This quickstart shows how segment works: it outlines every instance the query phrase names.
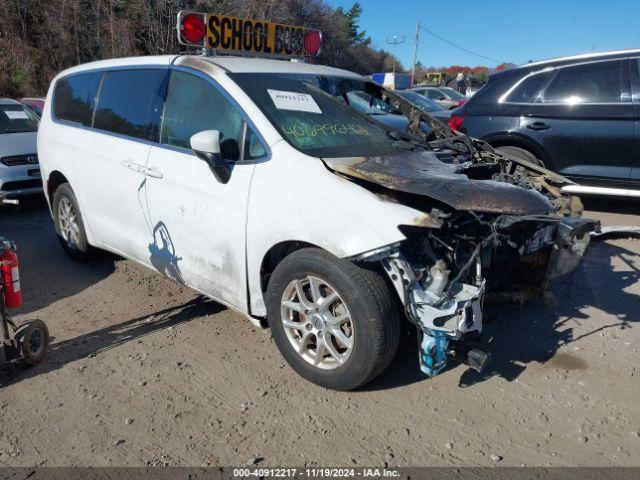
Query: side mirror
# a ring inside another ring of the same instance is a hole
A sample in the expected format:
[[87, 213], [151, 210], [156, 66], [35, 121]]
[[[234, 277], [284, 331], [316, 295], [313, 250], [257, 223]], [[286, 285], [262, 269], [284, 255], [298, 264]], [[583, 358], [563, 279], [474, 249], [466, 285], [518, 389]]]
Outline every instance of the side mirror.
[[442, 101], [446, 100], [446, 97], [445, 96], [441, 96], [438, 98], [441, 102]]
[[207, 130], [194, 134], [190, 139], [190, 144], [192, 149], [197, 156], [206, 162], [214, 175], [218, 181], [224, 184], [228, 183], [231, 173], [229, 168], [222, 157], [221, 151], [220, 132], [217, 130]]

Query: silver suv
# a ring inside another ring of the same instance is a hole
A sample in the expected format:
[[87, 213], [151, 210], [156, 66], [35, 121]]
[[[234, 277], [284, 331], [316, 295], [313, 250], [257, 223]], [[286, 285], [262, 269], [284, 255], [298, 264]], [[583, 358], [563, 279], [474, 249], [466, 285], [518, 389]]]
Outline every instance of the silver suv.
[[42, 183], [37, 153], [37, 132], [39, 120], [36, 114], [15, 100], [0, 98], [0, 190], [10, 196], [16, 196], [42, 192]]

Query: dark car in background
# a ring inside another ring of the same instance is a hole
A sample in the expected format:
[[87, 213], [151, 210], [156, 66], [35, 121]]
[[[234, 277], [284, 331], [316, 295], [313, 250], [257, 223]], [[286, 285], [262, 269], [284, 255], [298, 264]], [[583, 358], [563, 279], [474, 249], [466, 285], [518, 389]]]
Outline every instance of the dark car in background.
[[574, 180], [577, 184], [564, 188], [573, 192], [611, 195], [640, 196], [640, 49], [576, 56], [529, 64], [492, 75], [487, 85], [451, 114], [449, 125], [454, 129], [486, 142], [506, 153], [538, 164]]
[[396, 91], [396, 93], [407, 100], [412, 103], [424, 112], [429, 114], [447, 124], [451, 114], [451, 111], [444, 108], [435, 102], [422, 95], [410, 90], [405, 90], [403, 91]]

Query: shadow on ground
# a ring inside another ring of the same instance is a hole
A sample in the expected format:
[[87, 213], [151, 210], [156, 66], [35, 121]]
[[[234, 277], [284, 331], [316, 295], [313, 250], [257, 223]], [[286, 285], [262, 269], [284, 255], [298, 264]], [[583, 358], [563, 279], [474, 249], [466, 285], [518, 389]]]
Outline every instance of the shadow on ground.
[[7, 372], [0, 374], [0, 383], [7, 384], [13, 384], [37, 375], [41, 375], [61, 368], [70, 363], [83, 358], [97, 355], [104, 352], [158, 331], [206, 316], [215, 314], [227, 308], [216, 302], [200, 296], [184, 304], [172, 307], [147, 315], [138, 317], [97, 330], [71, 339], [56, 343], [50, 346], [48, 356], [42, 364], [32, 367], [19, 366]]
[[20, 264], [20, 276], [23, 295], [23, 306], [11, 313], [15, 314], [29, 314], [63, 299], [74, 295], [97, 283], [115, 271], [115, 256], [106, 254], [92, 263], [78, 263], [71, 260], [60, 246], [45, 199], [40, 196], [20, 198], [20, 204], [0, 207], [0, 235], [14, 241], [17, 245]]

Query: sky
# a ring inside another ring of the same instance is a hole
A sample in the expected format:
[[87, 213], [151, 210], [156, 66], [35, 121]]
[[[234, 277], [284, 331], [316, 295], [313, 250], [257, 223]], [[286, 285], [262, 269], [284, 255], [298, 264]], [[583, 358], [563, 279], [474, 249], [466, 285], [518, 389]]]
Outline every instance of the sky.
[[[492, 60], [477, 56], [450, 45], [421, 29], [417, 57], [424, 66], [481, 65], [492, 67], [502, 62], [523, 63], [574, 54], [633, 48], [640, 48], [640, 0], [466, 0], [450, 1], [418, 0], [359, 0], [363, 10], [359, 28], [366, 31], [376, 47], [386, 49], [397, 55], [406, 69], [411, 67], [417, 22], [447, 40]], [[406, 35], [406, 43], [395, 46], [386, 44], [387, 37]], [[353, 4], [353, 0], [326, 0], [330, 5], [347, 9]]]

